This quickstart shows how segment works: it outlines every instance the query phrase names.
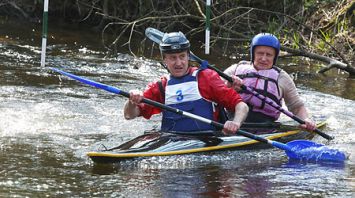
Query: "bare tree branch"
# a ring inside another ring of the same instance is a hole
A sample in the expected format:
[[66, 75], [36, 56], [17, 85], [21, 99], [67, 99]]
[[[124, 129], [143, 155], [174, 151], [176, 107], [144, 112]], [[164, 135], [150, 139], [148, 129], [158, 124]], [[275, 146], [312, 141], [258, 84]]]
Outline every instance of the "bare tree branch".
[[318, 60], [329, 64], [325, 67], [318, 71], [320, 73], [324, 73], [329, 70], [333, 68], [338, 68], [342, 70], [346, 71], [351, 75], [349, 76], [354, 76], [355, 74], [355, 68], [350, 65], [346, 64], [334, 59], [324, 56], [312, 53], [302, 50], [298, 50], [282, 46], [281, 49], [290, 53], [291, 53], [296, 56], [303, 56], [308, 57], [312, 59]]

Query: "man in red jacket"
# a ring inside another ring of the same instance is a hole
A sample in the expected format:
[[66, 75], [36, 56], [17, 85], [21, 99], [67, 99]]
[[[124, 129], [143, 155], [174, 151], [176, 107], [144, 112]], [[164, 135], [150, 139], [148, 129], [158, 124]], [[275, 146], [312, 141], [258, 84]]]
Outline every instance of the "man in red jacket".
[[242, 100], [239, 94], [233, 89], [226, 86], [224, 82], [215, 71], [205, 68], [201, 69], [189, 66], [189, 55], [190, 43], [186, 38], [184, 34], [180, 32], [165, 33], [159, 46], [163, 59], [166, 68], [170, 74], [166, 76], [161, 77], [160, 81], [150, 83], [143, 93], [137, 90], [130, 90], [130, 98], [126, 103], [124, 109], [124, 115], [126, 119], [132, 119], [141, 116], [148, 119], [155, 114], [162, 113], [162, 122], [161, 131], [182, 131], [186, 132], [195, 131], [203, 131], [216, 130], [214, 127], [208, 124], [170, 112], [159, 109], [141, 102], [144, 97], [164, 104], [211, 120], [218, 121], [220, 117], [217, 105], [225, 108], [229, 111], [235, 112], [234, 118], [224, 123], [223, 133], [228, 134], [235, 134], [240, 127], [248, 112], [248, 107]]

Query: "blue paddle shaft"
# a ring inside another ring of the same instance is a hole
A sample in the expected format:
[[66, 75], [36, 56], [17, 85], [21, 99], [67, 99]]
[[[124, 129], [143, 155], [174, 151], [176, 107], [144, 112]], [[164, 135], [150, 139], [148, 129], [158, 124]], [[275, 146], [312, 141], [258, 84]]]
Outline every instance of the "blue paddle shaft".
[[119, 94], [124, 96], [129, 97], [129, 93], [123, 91], [119, 89], [112, 86], [111, 86], [96, 82], [95, 81], [80, 77], [70, 73], [54, 68], [49, 68], [52, 70], [62, 74], [78, 81], [82, 82], [82, 83], [90, 85], [94, 87], [102, 89], [112, 93]]

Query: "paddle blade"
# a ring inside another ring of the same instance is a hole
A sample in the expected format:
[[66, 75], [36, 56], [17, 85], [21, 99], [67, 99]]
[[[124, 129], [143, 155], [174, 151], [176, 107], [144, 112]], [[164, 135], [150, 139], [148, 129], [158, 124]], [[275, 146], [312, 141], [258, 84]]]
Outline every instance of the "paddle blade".
[[294, 141], [288, 142], [287, 145], [292, 150], [285, 150], [286, 153], [290, 159], [306, 161], [325, 161], [342, 162], [346, 160], [347, 159], [346, 154], [336, 149], [332, 149], [325, 146], [325, 145], [306, 140], [296, 140]]
[[164, 35], [164, 33], [156, 29], [152, 28], [148, 27], [150, 28], [148, 28], [145, 30], [145, 34], [149, 39], [158, 44], [160, 44], [162, 39]]

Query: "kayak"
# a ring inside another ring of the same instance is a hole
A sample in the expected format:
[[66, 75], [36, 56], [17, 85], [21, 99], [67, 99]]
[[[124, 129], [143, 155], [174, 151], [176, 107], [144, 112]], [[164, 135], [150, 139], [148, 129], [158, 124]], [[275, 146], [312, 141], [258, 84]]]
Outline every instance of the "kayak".
[[[241, 135], [226, 136], [219, 132], [208, 131], [199, 133], [175, 132], [148, 132], [116, 147], [107, 148], [103, 145], [103, 150], [88, 152], [87, 155], [96, 163], [113, 163], [125, 160], [131, 160], [139, 158], [161, 156], [181, 155], [188, 154], [206, 152], [229, 150], [243, 150], [260, 149], [273, 148], [270, 145], [250, 139]], [[261, 127], [256, 124], [251, 123], [249, 124], [243, 125], [241, 129], [250, 132], [267, 139], [285, 143], [295, 140], [306, 139], [312, 139], [315, 134], [311, 132], [305, 131], [300, 129], [296, 126], [281, 124], [272, 124], [271, 127]], [[326, 123], [326, 120], [317, 121], [317, 128], [325, 127]]]

